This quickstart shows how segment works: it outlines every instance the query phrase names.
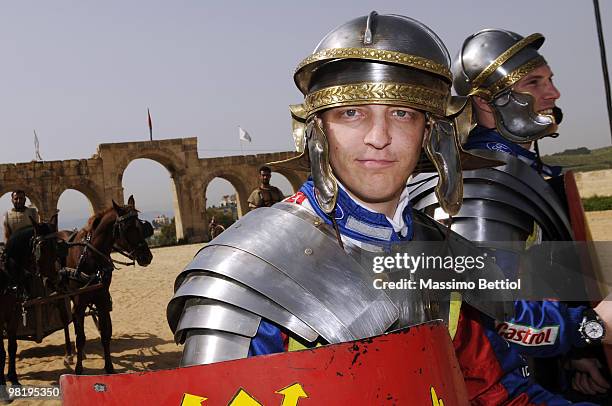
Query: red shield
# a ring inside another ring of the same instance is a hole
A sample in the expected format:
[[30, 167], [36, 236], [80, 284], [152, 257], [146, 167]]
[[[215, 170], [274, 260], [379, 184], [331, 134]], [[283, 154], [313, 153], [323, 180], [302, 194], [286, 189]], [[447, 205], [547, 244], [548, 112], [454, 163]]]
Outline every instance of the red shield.
[[467, 393], [446, 325], [441, 322], [431, 322], [372, 338], [295, 352], [270, 355], [206, 365], [157, 371], [101, 376], [85, 376], [63, 375], [60, 379], [63, 403], [67, 406], [109, 404], [193, 406], [226, 405], [366, 405], [370, 404], [467, 405]]
[[[564, 176], [564, 186], [570, 220], [576, 241], [590, 241], [592, 238], [589, 228], [577, 185], [572, 171], [568, 171]], [[604, 296], [600, 290], [597, 281], [601, 279], [600, 275], [602, 271], [596, 253], [591, 253], [591, 256], [583, 256], [581, 260], [583, 272], [585, 276], [585, 286], [591, 297]], [[605, 345], [603, 348], [609, 371], [612, 373], [612, 345]], [[592, 306], [595, 307], [598, 303], [593, 301]]]

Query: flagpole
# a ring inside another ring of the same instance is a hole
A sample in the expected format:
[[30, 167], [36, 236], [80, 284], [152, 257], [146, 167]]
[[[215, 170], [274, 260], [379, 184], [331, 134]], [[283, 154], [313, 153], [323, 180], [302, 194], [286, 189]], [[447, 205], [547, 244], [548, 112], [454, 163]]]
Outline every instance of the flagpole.
[[611, 136], [612, 138], [612, 100], [608, 70], [605, 47], [603, 32], [602, 28], [600, 11], [599, 6], [599, 0], [593, 0], [595, 15], [601, 61], [606, 101]]
[[148, 120], [149, 131], [150, 137], [150, 141], [153, 141], [152, 132], [152, 122], [149, 108], [147, 108]]
[[[242, 144], [242, 140], [239, 136], [239, 143], [242, 157], [243, 156], [244, 156], [243, 146]], [[240, 134], [241, 127], [242, 126], [238, 125], [239, 131]]]

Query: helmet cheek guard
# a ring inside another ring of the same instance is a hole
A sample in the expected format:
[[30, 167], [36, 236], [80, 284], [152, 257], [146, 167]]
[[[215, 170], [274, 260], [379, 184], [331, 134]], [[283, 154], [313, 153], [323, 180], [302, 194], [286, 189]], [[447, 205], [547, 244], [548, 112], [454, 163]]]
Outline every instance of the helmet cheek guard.
[[454, 128], [451, 122], [445, 118], [428, 115], [428, 127], [423, 140], [423, 148], [428, 158], [434, 165], [439, 175], [438, 183], [435, 189], [436, 196], [443, 210], [450, 215], [454, 215], [459, 211], [462, 202], [463, 188], [461, 165], [456, 136]]
[[535, 111], [534, 100], [533, 96], [528, 93], [516, 92], [509, 89], [496, 96], [490, 103], [493, 108], [497, 129], [504, 138], [516, 143], [526, 143], [535, 141], [541, 138], [555, 134], [558, 128], [556, 117], [552, 114], [540, 114]]
[[334, 209], [336, 202], [338, 189], [338, 185], [329, 161], [329, 148], [327, 138], [321, 126], [320, 120], [316, 114], [309, 119], [306, 127], [305, 136], [311, 168], [312, 177], [315, 187], [315, 196], [320, 206], [326, 213], [330, 214]]

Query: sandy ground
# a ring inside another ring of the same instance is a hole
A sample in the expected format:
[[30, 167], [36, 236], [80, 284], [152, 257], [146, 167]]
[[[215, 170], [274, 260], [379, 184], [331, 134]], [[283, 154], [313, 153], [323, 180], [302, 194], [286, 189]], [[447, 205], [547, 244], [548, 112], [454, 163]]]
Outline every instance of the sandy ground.
[[608, 170], [603, 170], [587, 172], [581, 172], [575, 173], [576, 181], [582, 197], [585, 198], [591, 197], [596, 195], [601, 196], [612, 196], [612, 169], [606, 169]]
[[[139, 267], [125, 267], [114, 274], [111, 289], [114, 305], [112, 314], [113, 324], [113, 334], [112, 349], [114, 365], [117, 372], [131, 372], [174, 367], [178, 364], [181, 350], [174, 342], [165, 317], [166, 306], [172, 294], [175, 277], [203, 244], [153, 249], [154, 258], [151, 265], [145, 268]], [[57, 384], [60, 375], [73, 372], [63, 365], [63, 333], [59, 331], [49, 336], [40, 344], [24, 341], [19, 341], [18, 361], [17, 365], [21, 383], [25, 385], [42, 385]], [[86, 332], [87, 338], [86, 351], [89, 358], [84, 361], [85, 374], [103, 374], [102, 350], [97, 331], [89, 318], [86, 322]], [[588, 216], [595, 240], [605, 240], [612, 241], [612, 211], [588, 213]], [[57, 405], [60, 401], [15, 401], [15, 405], [37, 404]], [[71, 335], [74, 340], [74, 333], [71, 327]]]
[[600, 282], [600, 287], [602, 291], [612, 295], [612, 210], [606, 211], [591, 212], [587, 213], [587, 219], [594, 241], [604, 241], [606, 242], [593, 244], [597, 249], [600, 266], [600, 271], [598, 279]]
[[593, 240], [598, 241], [612, 241], [612, 210], [606, 211], [586, 212], [588, 224], [593, 236]]

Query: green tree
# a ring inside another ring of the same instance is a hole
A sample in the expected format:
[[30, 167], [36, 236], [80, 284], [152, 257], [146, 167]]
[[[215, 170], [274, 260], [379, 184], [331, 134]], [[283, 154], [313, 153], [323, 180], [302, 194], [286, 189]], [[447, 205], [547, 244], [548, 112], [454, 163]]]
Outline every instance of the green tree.
[[169, 223], [161, 227], [160, 231], [148, 239], [148, 244], [151, 246], [162, 246], [175, 245], [177, 244], [175, 218], [173, 217]]
[[213, 216], [214, 216], [217, 224], [220, 224], [227, 228], [232, 225], [235, 221], [232, 215], [231, 210], [221, 208], [211, 207], [206, 209], [206, 212], [209, 223]]
[[583, 206], [585, 211], [599, 211], [612, 210], [612, 196], [599, 196], [595, 195], [595, 196], [587, 198], [582, 199]]

